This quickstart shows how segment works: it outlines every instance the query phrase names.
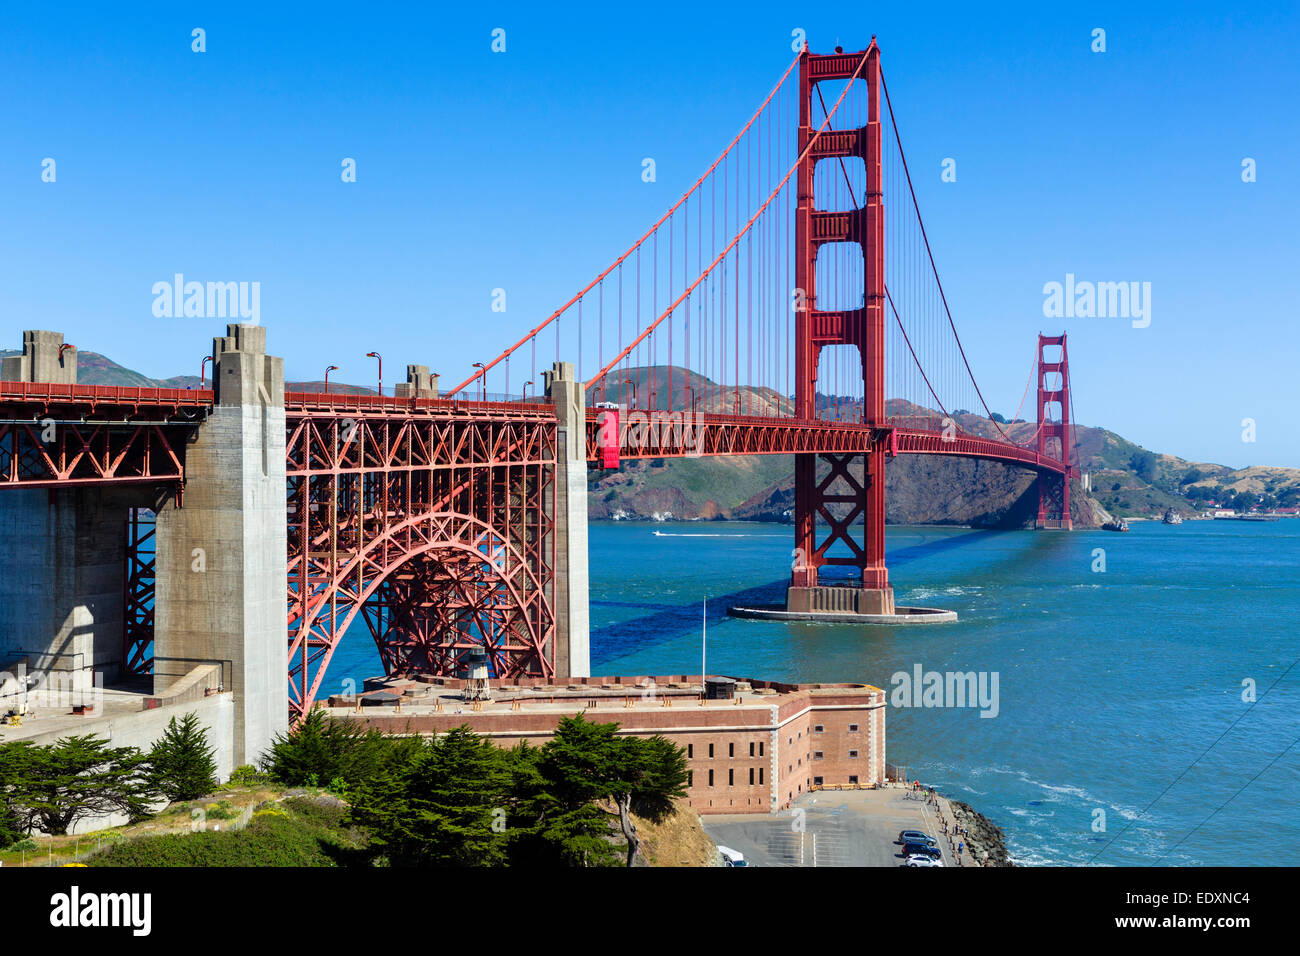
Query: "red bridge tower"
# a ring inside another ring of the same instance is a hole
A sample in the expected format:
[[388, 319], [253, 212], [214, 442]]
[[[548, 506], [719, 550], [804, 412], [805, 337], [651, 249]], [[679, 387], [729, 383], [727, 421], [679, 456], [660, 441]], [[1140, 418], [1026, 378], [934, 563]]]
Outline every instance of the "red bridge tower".
[[[1036, 524], [1037, 528], [1072, 530], [1072, 519], [1070, 510], [1069, 481], [1075, 470], [1071, 460], [1070, 392], [1066, 333], [1056, 336], [1038, 335], [1037, 451], [1040, 456], [1055, 457], [1066, 466], [1064, 473], [1059, 476], [1040, 470], [1037, 480], [1039, 502]], [[1060, 347], [1059, 361], [1047, 361], [1045, 348]], [[1059, 442], [1059, 449], [1049, 448], [1049, 442]], [[1056, 376], [1049, 386], [1048, 375]]]
[[[798, 419], [815, 419], [818, 360], [823, 346], [852, 345], [859, 350], [864, 387], [863, 418], [873, 430], [869, 449], [863, 453], [862, 481], [849, 470], [855, 455], [796, 455], [795, 520], [796, 551], [786, 607], [793, 611], [839, 610], [881, 614], [894, 614], [894, 598], [885, 563], [885, 462], [890, 430], [885, 415], [885, 276], [879, 50], [874, 38], [864, 57], [862, 52], [813, 55], [805, 48], [800, 58], [800, 105], [795, 264], [800, 301], [796, 300], [795, 414]], [[861, 308], [831, 310], [819, 308], [817, 281], [818, 248], [830, 243], [857, 243], [862, 251], [864, 289]], [[812, 101], [818, 82], [865, 80], [868, 125], [853, 130], [824, 130], [819, 137], [812, 122]], [[814, 171], [818, 161], [860, 158], [866, 169], [866, 186], [862, 204], [849, 211], [824, 211], [814, 208]], [[857, 568], [858, 580], [849, 588], [818, 585], [818, 570], [826, 564]], [[829, 472], [818, 481], [818, 457], [829, 464]], [[862, 540], [854, 538], [853, 524], [862, 522]], [[835, 545], [843, 545], [838, 555], [827, 554]], [[819, 521], [825, 525], [825, 537], [819, 537]]]

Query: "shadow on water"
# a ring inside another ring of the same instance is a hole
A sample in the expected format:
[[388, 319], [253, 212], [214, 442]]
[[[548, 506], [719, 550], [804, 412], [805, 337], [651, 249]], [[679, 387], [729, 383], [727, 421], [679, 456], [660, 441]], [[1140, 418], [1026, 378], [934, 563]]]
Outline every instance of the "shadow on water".
[[[641, 608], [649, 613], [591, 630], [591, 658], [593, 669], [603, 663], [653, 646], [669, 642], [682, 635], [699, 633], [702, 617], [700, 604], [676, 605], [610, 600], [591, 600], [592, 607]], [[1005, 531], [977, 529], [963, 534], [948, 536], [888, 551], [888, 563], [892, 569], [961, 548], [970, 547], [1009, 533]], [[708, 625], [714, 626], [728, 620], [727, 608], [733, 606], [783, 602], [787, 580], [783, 578], [749, 588], [709, 598]], [[1018, 562], [1020, 556], [1007, 558]]]

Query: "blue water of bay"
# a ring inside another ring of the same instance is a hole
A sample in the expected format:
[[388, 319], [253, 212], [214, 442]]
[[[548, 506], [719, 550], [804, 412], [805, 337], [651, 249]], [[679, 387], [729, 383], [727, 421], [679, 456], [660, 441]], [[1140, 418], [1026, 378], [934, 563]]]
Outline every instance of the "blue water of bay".
[[[887, 716], [888, 760], [953, 797], [966, 801], [1005, 829], [1013, 858], [1024, 864], [1171, 865], [1300, 863], [1300, 831], [1293, 814], [1300, 787], [1300, 700], [1300, 654], [1300, 519], [1271, 523], [1190, 521], [1176, 527], [1138, 521], [1131, 532], [1000, 532], [891, 526], [887, 531], [888, 559], [898, 603], [951, 608], [960, 614], [957, 624], [903, 627], [749, 621], [727, 617], [727, 605], [783, 600], [793, 541], [789, 526], [728, 522], [678, 524], [598, 523], [590, 526], [592, 674], [699, 673], [702, 605], [708, 598], [708, 671], [784, 681], [862, 681], [893, 691], [896, 675], [925, 671], [997, 674], [998, 714], [981, 718], [979, 708], [890, 706]], [[379, 673], [373, 645], [363, 629], [353, 629], [336, 652], [327, 683]]]

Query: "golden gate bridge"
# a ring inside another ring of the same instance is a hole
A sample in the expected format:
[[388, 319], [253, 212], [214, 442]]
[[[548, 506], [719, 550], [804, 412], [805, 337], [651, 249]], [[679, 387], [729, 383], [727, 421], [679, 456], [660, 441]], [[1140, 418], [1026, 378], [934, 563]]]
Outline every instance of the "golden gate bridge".
[[[485, 651], [498, 677], [582, 675], [586, 667], [585, 483], [587, 471], [638, 458], [778, 454], [795, 456], [794, 549], [787, 606], [804, 610], [849, 607], [883, 616], [896, 612], [885, 556], [885, 468], [897, 454], [949, 455], [1008, 463], [1037, 473], [1039, 527], [1070, 528], [1071, 404], [1066, 335], [1038, 336], [1020, 409], [1007, 422], [992, 414], [961, 343], [921, 214], [875, 38], [863, 52], [799, 53], [717, 159], [650, 229], [560, 308], [442, 395], [414, 364], [394, 395], [284, 389], [280, 360], [264, 355], [264, 330], [236, 325], [213, 343], [213, 387], [183, 390], [79, 385], [66, 373], [63, 345], [53, 372], [36, 374], [41, 343], [33, 339], [26, 371], [0, 383], [0, 487], [77, 495], [134, 489], [112, 501], [122, 520], [121, 671], [148, 676], [163, 657], [243, 659], [238, 635], [194, 650], [199, 617], [241, 600], [285, 648], [290, 709], [298, 717], [314, 705], [334, 650], [359, 618], [369, 631], [388, 673], [460, 674], [470, 651]], [[230, 517], [242, 513], [240, 562], [221, 589], [198, 590], [183, 574], [193, 544]], [[284, 576], [274, 594], [254, 597], [246, 570]], [[190, 538], [181, 543], [173, 517], [188, 511], [212, 520], [183, 523]], [[1033, 423], [1018, 420], [1031, 390], [1037, 398]], [[246, 509], [255, 505], [267, 523], [251, 528]], [[282, 501], [263, 501], [270, 487], [283, 487]], [[830, 580], [821, 572], [833, 566], [852, 576]]]

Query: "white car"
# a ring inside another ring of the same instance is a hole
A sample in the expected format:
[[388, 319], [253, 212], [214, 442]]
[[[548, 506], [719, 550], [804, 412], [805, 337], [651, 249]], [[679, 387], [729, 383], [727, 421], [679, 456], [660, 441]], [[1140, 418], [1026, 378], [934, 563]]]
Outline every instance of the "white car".
[[909, 867], [944, 867], [942, 859], [922, 854], [915, 854], [907, 857], [902, 865]]
[[719, 845], [717, 849], [722, 857], [725, 866], [730, 867], [745, 867], [747, 864], [742, 853], [731, 848]]

